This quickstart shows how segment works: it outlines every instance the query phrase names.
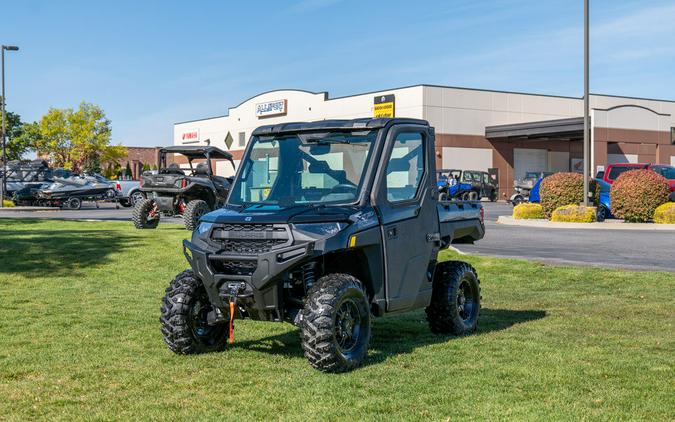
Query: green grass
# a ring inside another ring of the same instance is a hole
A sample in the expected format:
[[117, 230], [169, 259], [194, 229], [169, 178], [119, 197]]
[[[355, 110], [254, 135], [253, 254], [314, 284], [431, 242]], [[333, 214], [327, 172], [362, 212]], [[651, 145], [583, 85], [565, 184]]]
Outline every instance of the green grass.
[[507, 419], [547, 420], [612, 419], [673, 420], [675, 413], [675, 274], [555, 267], [513, 260], [461, 256], [477, 267], [483, 290], [483, 307], [477, 334], [455, 339], [430, 334], [422, 311], [376, 319], [370, 353], [364, 367], [347, 374], [323, 374], [310, 368], [301, 353], [297, 330], [289, 324], [238, 321], [235, 346], [224, 352], [194, 356], [175, 356], [163, 345], [158, 322], [160, 301], [168, 281], [186, 266], [179, 243], [188, 233], [178, 226], [162, 225], [156, 231], [136, 231], [131, 224], [25, 220], [0, 220], [0, 420], [50, 419], [313, 420], [388, 420]]

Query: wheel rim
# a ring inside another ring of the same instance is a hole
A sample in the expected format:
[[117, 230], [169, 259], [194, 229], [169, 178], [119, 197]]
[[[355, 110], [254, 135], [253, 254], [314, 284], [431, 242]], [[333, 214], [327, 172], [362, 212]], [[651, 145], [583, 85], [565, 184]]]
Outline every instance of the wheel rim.
[[217, 327], [208, 325], [208, 314], [211, 309], [211, 306], [206, 297], [200, 296], [194, 300], [190, 309], [190, 326], [193, 336], [204, 344], [211, 345], [216, 341], [216, 336], [212, 335], [217, 328]]
[[476, 308], [476, 293], [472, 285], [469, 280], [464, 279], [460, 284], [457, 295], [457, 306], [460, 318], [466, 323], [470, 323], [474, 316]]
[[346, 299], [337, 309], [335, 321], [335, 337], [338, 347], [343, 354], [351, 351], [357, 346], [360, 337], [362, 320], [357, 303], [352, 299]]
[[144, 199], [144, 197], [141, 193], [137, 192], [135, 192], [131, 197], [132, 202], [135, 203], [140, 201]]

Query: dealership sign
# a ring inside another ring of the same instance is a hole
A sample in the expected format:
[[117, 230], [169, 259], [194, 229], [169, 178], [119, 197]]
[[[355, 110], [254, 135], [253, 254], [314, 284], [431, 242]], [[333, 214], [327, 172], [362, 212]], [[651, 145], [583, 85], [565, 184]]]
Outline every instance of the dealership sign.
[[395, 113], [395, 98], [393, 94], [383, 95], [374, 97], [374, 118], [393, 118]]
[[193, 130], [185, 132], [182, 133], [181, 138], [182, 142], [185, 143], [195, 143], [199, 142], [199, 129], [195, 130]]
[[255, 114], [259, 118], [275, 116], [284, 115], [287, 113], [287, 100], [283, 99], [284, 100], [277, 100], [261, 103], [256, 104]]

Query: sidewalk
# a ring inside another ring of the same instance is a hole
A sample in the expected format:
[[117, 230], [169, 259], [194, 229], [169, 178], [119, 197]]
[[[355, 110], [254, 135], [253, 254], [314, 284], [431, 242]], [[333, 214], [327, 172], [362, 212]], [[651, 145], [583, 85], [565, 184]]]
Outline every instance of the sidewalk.
[[14, 207], [6, 207], [0, 208], [0, 212], [24, 212], [47, 211], [59, 211], [62, 209], [58, 207], [40, 207], [34, 206], [36, 207], [30, 206], [16, 206]]
[[565, 229], [580, 229], [613, 230], [631, 230], [654, 231], [675, 231], [675, 224], [632, 223], [626, 223], [621, 220], [606, 220], [605, 222], [583, 223], [552, 222], [542, 219], [515, 219], [511, 216], [499, 216], [497, 222], [499, 224], [513, 226]]

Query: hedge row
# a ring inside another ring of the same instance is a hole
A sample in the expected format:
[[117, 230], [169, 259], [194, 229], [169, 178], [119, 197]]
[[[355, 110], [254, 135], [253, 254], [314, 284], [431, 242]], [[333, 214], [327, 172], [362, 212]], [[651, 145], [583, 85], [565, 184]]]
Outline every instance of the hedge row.
[[655, 209], [668, 201], [669, 189], [667, 180], [662, 176], [652, 170], [640, 170], [633, 170], [624, 172], [614, 181], [610, 193], [610, 197], [612, 212], [615, 216], [629, 222], [648, 222], [654, 215]]
[[581, 203], [583, 200], [583, 178], [581, 174], [577, 173], [557, 173], [543, 179], [540, 186], [541, 205], [543, 209], [544, 217], [550, 218], [555, 210], [562, 206]]
[[588, 223], [596, 222], [596, 211], [594, 207], [589, 207], [577, 205], [567, 205], [556, 208], [552, 214], [551, 221], [558, 222], [567, 222]]
[[657, 207], [654, 213], [653, 218], [654, 223], [661, 224], [675, 224], [675, 202], [668, 202]]
[[542, 206], [538, 204], [534, 203], [523, 203], [514, 207], [513, 212], [513, 219], [543, 219], [544, 217]]

